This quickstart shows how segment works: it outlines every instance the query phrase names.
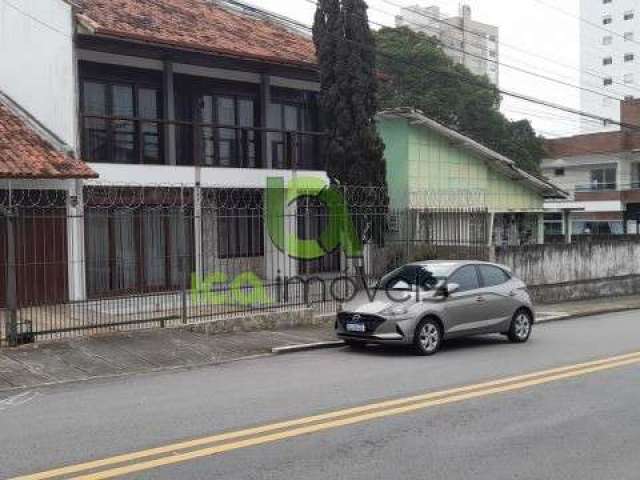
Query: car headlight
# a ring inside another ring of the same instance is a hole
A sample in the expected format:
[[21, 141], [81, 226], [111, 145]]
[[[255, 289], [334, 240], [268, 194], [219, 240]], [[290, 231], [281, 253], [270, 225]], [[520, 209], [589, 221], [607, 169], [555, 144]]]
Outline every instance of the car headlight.
[[386, 308], [379, 313], [384, 316], [394, 317], [406, 315], [409, 311], [408, 307], [404, 305], [393, 305]]

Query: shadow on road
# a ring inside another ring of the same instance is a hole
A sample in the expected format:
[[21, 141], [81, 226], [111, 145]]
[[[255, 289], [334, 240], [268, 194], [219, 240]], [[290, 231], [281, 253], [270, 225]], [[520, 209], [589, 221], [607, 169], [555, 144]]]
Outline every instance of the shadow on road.
[[[447, 340], [444, 342], [438, 355], [446, 354], [448, 352], [454, 352], [458, 350], [462, 350], [486, 348], [501, 345], [509, 344], [509, 341], [504, 337], [500, 335], [488, 335], [484, 336], [478, 336]], [[413, 357], [415, 354], [410, 346], [399, 346], [377, 345], [372, 344], [356, 348], [347, 347], [344, 351], [356, 355], [386, 356], [399, 357]]]

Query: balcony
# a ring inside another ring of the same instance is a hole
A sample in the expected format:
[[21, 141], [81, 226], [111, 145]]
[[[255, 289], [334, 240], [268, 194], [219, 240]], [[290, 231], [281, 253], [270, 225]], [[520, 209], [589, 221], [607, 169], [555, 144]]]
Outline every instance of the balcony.
[[209, 167], [325, 171], [325, 166], [320, 162], [322, 144], [325, 137], [323, 133], [272, 128], [161, 120], [146, 118], [81, 114], [82, 157], [86, 162], [99, 163], [152, 165], [171, 165]]

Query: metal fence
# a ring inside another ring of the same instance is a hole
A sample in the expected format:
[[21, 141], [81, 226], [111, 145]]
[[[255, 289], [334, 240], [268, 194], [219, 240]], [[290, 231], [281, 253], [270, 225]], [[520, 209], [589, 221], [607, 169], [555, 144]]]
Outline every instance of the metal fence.
[[[314, 196], [300, 196], [295, 202], [286, 202], [277, 214], [267, 211], [266, 191], [233, 189], [203, 189], [179, 186], [158, 188], [138, 187], [85, 187], [81, 195], [72, 198], [64, 191], [13, 190], [1, 192], [0, 257], [0, 299], [3, 315], [0, 332], [3, 343], [15, 344], [112, 331], [181, 325], [249, 315], [259, 312], [278, 312], [311, 308], [320, 313], [333, 313], [365, 274], [369, 281], [408, 261], [444, 258], [485, 258], [487, 254], [487, 210], [470, 208], [389, 209], [385, 191], [378, 189], [340, 187], [340, 196], [345, 199], [345, 213], [332, 210]], [[363, 247], [352, 258], [336, 245], [322, 245], [332, 225], [347, 218]], [[270, 220], [274, 216], [284, 231], [285, 246], [277, 240]], [[326, 247], [322, 255], [309, 256], [303, 251], [315, 245]], [[291, 246], [291, 238], [297, 239], [298, 251]]]

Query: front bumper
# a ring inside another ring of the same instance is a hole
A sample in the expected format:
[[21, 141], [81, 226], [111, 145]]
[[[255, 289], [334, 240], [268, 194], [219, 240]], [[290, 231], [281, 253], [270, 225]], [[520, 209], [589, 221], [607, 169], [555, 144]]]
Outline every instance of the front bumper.
[[[345, 340], [365, 343], [386, 344], [408, 344], [412, 343], [412, 335], [408, 335], [404, 332], [414, 330], [407, 330], [402, 324], [411, 320], [394, 319], [390, 319], [374, 315], [367, 315], [348, 313], [339, 313], [335, 325], [335, 331], [338, 338]], [[358, 323], [363, 323], [366, 328], [365, 332], [352, 332], [347, 329], [347, 323], [352, 322], [355, 315], [358, 319]]]

